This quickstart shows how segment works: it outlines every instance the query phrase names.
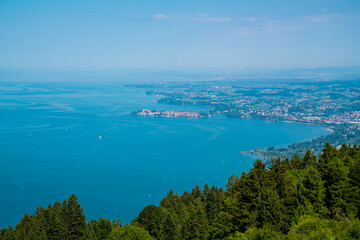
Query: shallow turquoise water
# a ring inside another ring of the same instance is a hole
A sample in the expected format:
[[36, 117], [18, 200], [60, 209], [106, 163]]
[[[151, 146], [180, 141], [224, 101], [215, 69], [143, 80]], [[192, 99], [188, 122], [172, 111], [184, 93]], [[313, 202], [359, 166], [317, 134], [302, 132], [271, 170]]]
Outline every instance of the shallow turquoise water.
[[197, 184], [201, 186], [207, 183], [210, 185], [225, 186], [229, 176], [249, 170], [254, 158], [239, 155], [239, 151], [254, 149], [255, 147], [282, 146], [328, 133], [322, 127], [285, 123], [276, 123], [259, 120], [232, 119], [219, 116], [207, 119], [141, 117], [128, 115], [131, 111], [144, 108], [162, 109], [198, 110], [198, 108], [162, 105], [156, 104], [156, 97], [144, 95], [144, 89], [127, 88], [114, 84], [84, 84], [54, 83], [22, 84], [0, 83], [0, 207], [0, 227], [14, 225], [27, 212], [33, 213], [37, 207], [65, 199], [73, 193], [77, 195], [88, 219], [101, 217], [113, 219], [122, 218], [125, 224], [135, 217], [146, 204], [157, 204], [170, 188], [179, 193], [190, 189]]

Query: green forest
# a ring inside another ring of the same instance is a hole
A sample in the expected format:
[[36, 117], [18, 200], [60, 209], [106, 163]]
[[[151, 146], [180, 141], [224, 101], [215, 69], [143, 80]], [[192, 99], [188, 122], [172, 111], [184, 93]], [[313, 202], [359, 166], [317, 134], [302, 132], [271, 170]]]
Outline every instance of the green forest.
[[190, 192], [185, 191], [181, 196], [170, 190], [158, 206], [150, 205], [146, 206], [130, 224], [123, 225], [120, 219], [113, 221], [101, 218], [97, 220], [86, 221], [83, 209], [79, 203], [77, 197], [73, 195], [63, 202], [57, 202], [46, 207], [39, 207], [34, 214], [26, 213], [23, 217], [15, 226], [0, 230], [0, 239], [42, 240], [49, 239], [95, 239], [99, 240], [108, 239], [159, 239], [163, 240], [180, 239], [218, 239], [239, 240], [262, 239], [360, 239], [360, 147], [356, 145], [351, 146], [344, 144], [338, 149], [327, 143], [320, 154], [316, 157], [309, 149], [302, 158], [298, 153], [288, 159], [273, 158], [268, 165], [257, 159], [249, 172], [244, 172], [239, 176], [231, 175], [225, 188], [206, 185], [202, 188], [196, 185]]

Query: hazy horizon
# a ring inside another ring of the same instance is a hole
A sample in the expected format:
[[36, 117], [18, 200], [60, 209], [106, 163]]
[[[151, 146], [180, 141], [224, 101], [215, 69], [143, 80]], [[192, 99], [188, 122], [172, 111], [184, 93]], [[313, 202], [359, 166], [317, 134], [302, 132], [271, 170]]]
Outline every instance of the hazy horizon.
[[0, 26], [2, 30], [0, 34], [0, 69], [18, 69], [54, 71], [112, 71], [116, 69], [124, 69], [152, 71], [198, 69], [221, 69], [230, 71], [234, 69], [284, 69], [356, 66], [360, 65], [360, 2], [356, 1], [253, 1], [243, 2], [231, 0], [217, 1], [212, 0], [171, 2], [163, 1], [133, 1], [129, 2], [113, 1], [49, 1], [31, 0], [27, 1], [15, 0], [5, 0], [0, 2]]
[[167, 83], [183, 81], [188, 82], [217, 81], [237, 80], [252, 81], [259, 81], [286, 82], [323, 81], [350, 80], [360, 80], [360, 66], [352, 66], [350, 67], [307, 68], [279, 69], [272, 68], [270, 69], [233, 69], [229, 70], [223, 69], [192, 69], [170, 70], [123, 69], [113, 70], [42, 70], [20, 69], [0, 69], [0, 82], [82, 82], [121, 83], [153, 83], [160, 82]]

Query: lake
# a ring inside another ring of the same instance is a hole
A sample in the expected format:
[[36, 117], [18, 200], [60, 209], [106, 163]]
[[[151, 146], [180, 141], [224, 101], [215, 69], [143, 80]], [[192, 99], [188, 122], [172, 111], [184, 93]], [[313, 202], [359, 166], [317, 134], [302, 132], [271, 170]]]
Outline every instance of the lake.
[[206, 184], [225, 187], [228, 178], [233, 174], [239, 175], [250, 169], [255, 158], [251, 156], [239, 155], [240, 151], [272, 146], [279, 147], [327, 134], [323, 127], [286, 123], [277, 123], [260, 120], [226, 118], [222, 116], [210, 118], [164, 118], [137, 116], [131, 116], [129, 112], [140, 109], [204, 110], [196, 107], [160, 105], [156, 102], [157, 98], [144, 93], [147, 89], [132, 88], [113, 83], [11, 83], [1, 82], [0, 90], [0, 228], [16, 224], [26, 212], [33, 213], [39, 205], [45, 207], [50, 203], [67, 199], [73, 192], [77, 195], [88, 220], [95, 218], [123, 219], [124, 224], [130, 222], [148, 204], [159, 204], [160, 199], [171, 189], [180, 194], [185, 190], [189, 190], [197, 184], [202, 187]]

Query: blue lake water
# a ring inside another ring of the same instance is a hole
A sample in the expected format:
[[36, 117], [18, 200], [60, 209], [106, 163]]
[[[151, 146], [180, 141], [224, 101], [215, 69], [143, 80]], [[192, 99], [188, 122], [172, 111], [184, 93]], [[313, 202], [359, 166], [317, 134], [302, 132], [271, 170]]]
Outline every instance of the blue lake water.
[[0, 228], [16, 224], [26, 212], [33, 213], [38, 206], [47, 206], [50, 202], [66, 200], [73, 192], [77, 195], [88, 219], [101, 217], [113, 219], [122, 218], [125, 223], [136, 217], [143, 207], [149, 204], [158, 204], [161, 198], [171, 189], [180, 194], [196, 185], [213, 184], [224, 187], [228, 178], [233, 174], [239, 175], [250, 169], [254, 160], [253, 156], [240, 155], [239, 151], [250, 150], [258, 147], [281, 146], [327, 134], [323, 127], [285, 123], [276, 123], [259, 120], [235, 119], [220, 117], [195, 119], [187, 118], [162, 118], [131, 116], [130, 111], [146, 108], [154, 109], [200, 110], [194, 107], [161, 105], [156, 103], [156, 96], [146, 96], [143, 89], [122, 87], [121, 84], [49, 83], [28, 84], [24, 83], [0, 83]]

